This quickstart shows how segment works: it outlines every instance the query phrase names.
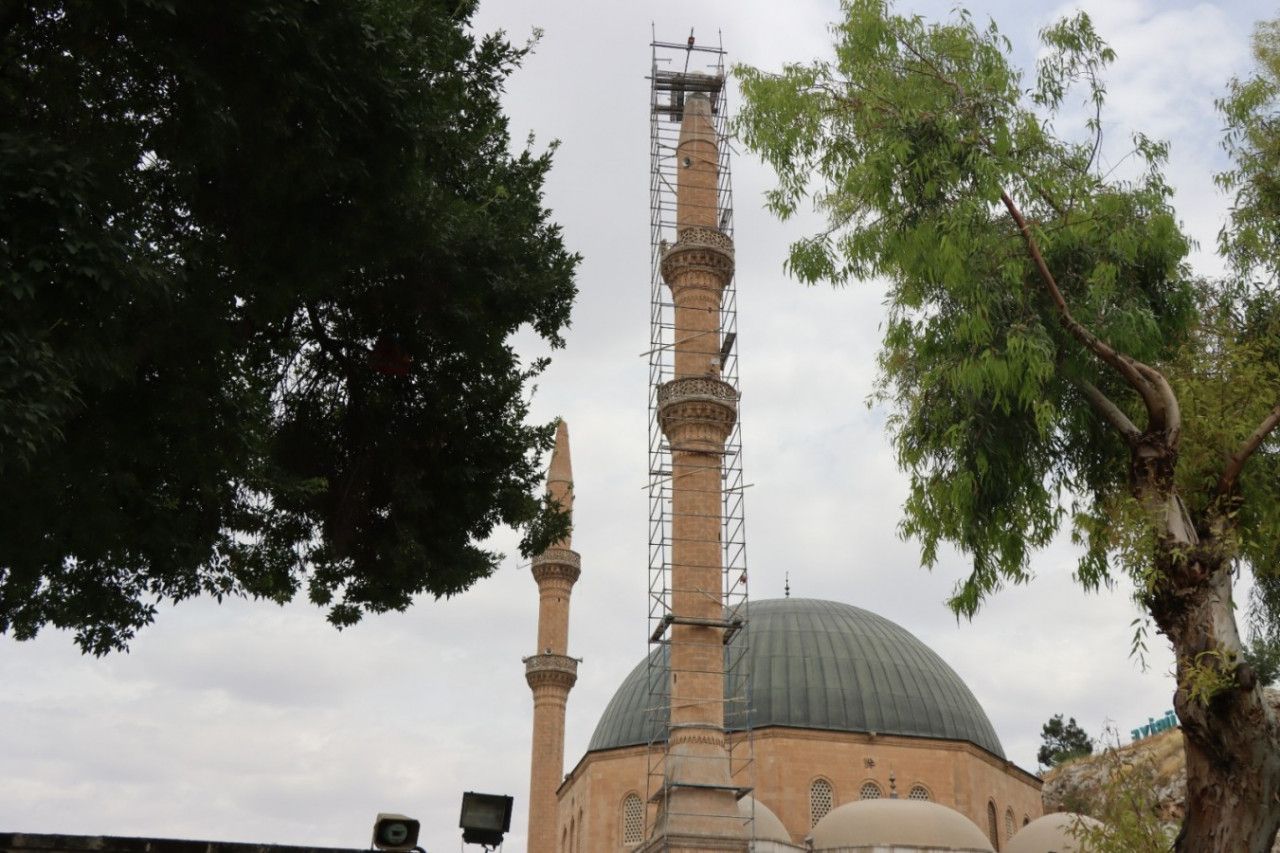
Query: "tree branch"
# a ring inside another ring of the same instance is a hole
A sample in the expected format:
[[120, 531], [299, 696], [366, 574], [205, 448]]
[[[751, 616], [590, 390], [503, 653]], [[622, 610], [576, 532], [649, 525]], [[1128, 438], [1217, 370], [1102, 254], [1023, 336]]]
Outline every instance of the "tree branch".
[[1039, 275], [1059, 315], [1060, 322], [1077, 341], [1120, 374], [1124, 379], [1142, 398], [1148, 414], [1150, 429], [1162, 431], [1166, 428], [1168, 415], [1166, 401], [1158, 390], [1144, 375], [1141, 368], [1152, 369], [1119, 352], [1084, 327], [1071, 313], [1059, 288], [1040, 251], [1037, 243], [1020, 211], [1007, 192], [1002, 189], [1001, 199], [1018, 228]]
[[1165, 376], [1158, 370], [1135, 360], [1134, 364], [1143, 375], [1153, 384], [1165, 405], [1165, 433], [1170, 448], [1176, 449], [1180, 438], [1181, 422], [1180, 405], [1175, 394]]
[[1087, 380], [1079, 380], [1078, 384], [1087, 400], [1100, 415], [1113, 427], [1118, 431], [1126, 442], [1131, 444], [1140, 436], [1141, 432], [1125, 413], [1098, 388]]
[[1234, 489], [1236, 481], [1245, 464], [1270, 433], [1280, 424], [1280, 403], [1277, 403], [1250, 436], [1243, 442], [1238, 450], [1228, 458], [1228, 462], [1218, 482], [1218, 493], [1222, 496], [1228, 496]]
[[310, 304], [306, 304], [306, 310], [310, 325], [317, 338], [322, 351], [329, 355], [350, 378], [354, 376], [355, 368], [353, 363], [338, 343], [331, 338], [321, 322], [316, 308]]

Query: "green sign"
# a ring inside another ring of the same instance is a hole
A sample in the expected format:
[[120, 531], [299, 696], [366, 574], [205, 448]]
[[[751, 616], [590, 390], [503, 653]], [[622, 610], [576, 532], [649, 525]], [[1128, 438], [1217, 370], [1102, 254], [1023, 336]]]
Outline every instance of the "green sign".
[[1177, 727], [1179, 723], [1173, 710], [1167, 710], [1161, 719], [1148, 718], [1148, 723], [1137, 728], [1131, 730], [1132, 739], [1136, 741]]

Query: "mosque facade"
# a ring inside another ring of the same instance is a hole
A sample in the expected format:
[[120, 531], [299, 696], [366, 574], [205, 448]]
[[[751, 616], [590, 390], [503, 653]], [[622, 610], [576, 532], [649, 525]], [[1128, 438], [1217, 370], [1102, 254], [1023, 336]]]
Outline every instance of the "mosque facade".
[[[679, 123], [675, 159], [676, 241], [662, 245], [658, 261], [674, 314], [673, 375], [653, 388], [657, 422], [670, 455], [671, 505], [670, 607], [654, 635], [653, 650], [622, 681], [594, 730], [586, 752], [564, 774], [564, 709], [578, 669], [568, 645], [570, 598], [581, 564], [568, 539], [556, 544], [532, 563], [539, 591], [538, 650], [524, 661], [534, 703], [529, 802], [529, 853], [612, 853], [616, 851], [702, 851], [867, 850], [898, 843], [894, 850], [1006, 851], [1014, 834], [1041, 816], [1040, 779], [1009, 761], [991, 722], [971, 691], [939, 655], [898, 624], [847, 603], [798, 598], [746, 601], [730, 615], [722, 559], [721, 513], [725, 446], [737, 416], [737, 391], [720, 373], [728, 346], [720, 320], [722, 295], [733, 274], [733, 243], [724, 217], [721, 145], [712, 116], [723, 77], [667, 75], [674, 81], [664, 115]], [[567, 426], [559, 424], [549, 477], [549, 493], [567, 510], [573, 510], [572, 474]], [[746, 703], [732, 704], [729, 661], [745, 667]], [[654, 672], [660, 674], [663, 706], [655, 715]], [[729, 757], [745, 745], [751, 760], [736, 763]]]

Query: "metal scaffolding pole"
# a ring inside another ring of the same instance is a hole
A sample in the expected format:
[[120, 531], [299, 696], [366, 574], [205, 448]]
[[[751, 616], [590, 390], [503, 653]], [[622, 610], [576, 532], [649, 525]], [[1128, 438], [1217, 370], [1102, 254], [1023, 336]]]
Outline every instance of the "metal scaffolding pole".
[[[671, 448], [659, 421], [659, 387], [675, 379], [675, 351], [680, 341], [670, 294], [665, 291], [661, 267], [663, 252], [677, 241], [677, 146], [686, 95], [704, 93], [710, 100], [719, 159], [715, 217], [720, 235], [733, 240], [733, 213], [724, 49], [696, 44], [691, 33], [687, 43], [651, 42], [650, 142], [651, 282], [649, 369], [649, 520], [649, 639], [653, 646], [648, 657], [648, 831], [652, 831], [654, 814], [668, 808], [673, 782], [670, 765], [668, 728], [672, 711], [670, 628], [675, 623], [689, 624], [672, 611], [672, 501], [675, 488]], [[721, 493], [718, 540], [721, 547], [724, 668], [723, 712], [727, 738], [728, 778], [741, 797], [754, 788], [754, 757], [750, 709], [748, 592], [740, 409], [720, 460]], [[718, 341], [708, 355], [719, 360], [719, 378], [739, 393], [736, 282], [731, 276], [721, 295]], [[753, 809], [744, 818], [747, 839], [754, 839]]]

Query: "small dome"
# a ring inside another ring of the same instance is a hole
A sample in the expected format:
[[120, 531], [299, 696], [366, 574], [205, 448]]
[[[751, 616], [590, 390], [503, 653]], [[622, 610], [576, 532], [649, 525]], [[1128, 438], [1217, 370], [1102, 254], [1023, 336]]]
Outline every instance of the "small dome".
[[[754, 601], [748, 606], [749, 630], [748, 664], [752, 729], [776, 726], [847, 732], [867, 732], [969, 742], [1003, 759], [1003, 748], [984, 710], [960, 677], [934, 651], [902, 627], [871, 612], [842, 603], [812, 599], [786, 598]], [[590, 752], [665, 740], [665, 729], [649, 710], [649, 664], [643, 659], [623, 682], [604, 711], [587, 748]], [[747, 721], [732, 713], [725, 722], [732, 731], [744, 728]], [[666, 655], [669, 647], [663, 644], [651, 655]], [[653, 657], [655, 667], [664, 666], [661, 657]]]
[[1075, 853], [1080, 846], [1073, 833], [1074, 828], [1080, 824], [1090, 827], [1101, 827], [1101, 823], [1093, 818], [1068, 812], [1046, 814], [1024, 826], [1016, 832], [1007, 847], [1007, 853]]
[[771, 809], [748, 795], [738, 801], [739, 813], [745, 818], [752, 818], [754, 808], [754, 836], [756, 840], [780, 842], [790, 844], [791, 840], [789, 834], [781, 821]]
[[968, 853], [992, 853], [993, 848], [980, 828], [959, 812], [930, 801], [890, 799], [869, 799], [847, 803], [831, 811], [817, 823], [811, 834], [814, 851], [839, 850], [877, 846], [910, 849], [961, 851]]

